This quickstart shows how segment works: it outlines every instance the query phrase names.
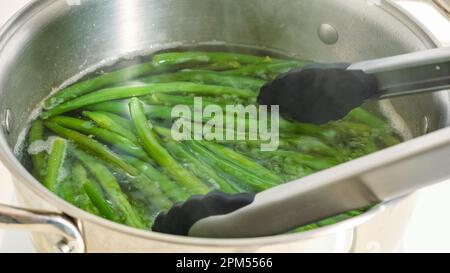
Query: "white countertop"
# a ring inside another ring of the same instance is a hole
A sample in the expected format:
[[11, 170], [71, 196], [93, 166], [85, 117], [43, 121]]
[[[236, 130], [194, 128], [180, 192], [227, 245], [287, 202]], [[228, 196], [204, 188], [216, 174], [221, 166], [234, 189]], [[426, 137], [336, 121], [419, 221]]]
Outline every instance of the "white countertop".
[[[412, 218], [404, 238], [403, 250], [409, 252], [450, 252], [450, 218], [447, 211], [450, 207], [450, 180], [436, 186], [423, 190], [419, 193], [417, 207]], [[427, 27], [433, 32], [433, 34], [445, 44], [450, 45], [450, 23], [433, 10], [415, 1], [403, 1], [398, 1], [405, 8], [416, 16]], [[29, 235], [21, 232], [0, 231], [0, 252], [30, 252], [34, 251]], [[14, 197], [10, 175], [4, 166], [0, 164], [0, 203], [12, 204]], [[16, 11], [30, 0], [2, 0], [0, 3], [0, 26]]]

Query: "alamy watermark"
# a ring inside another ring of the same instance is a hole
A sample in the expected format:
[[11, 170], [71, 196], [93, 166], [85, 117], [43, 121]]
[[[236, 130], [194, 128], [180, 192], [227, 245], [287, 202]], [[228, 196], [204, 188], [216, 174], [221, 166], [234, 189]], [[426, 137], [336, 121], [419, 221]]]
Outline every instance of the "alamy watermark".
[[273, 151], [279, 148], [279, 106], [273, 106], [269, 107], [264, 105], [229, 105], [223, 106], [210, 104], [205, 107], [203, 105], [202, 97], [194, 97], [194, 106], [182, 105], [173, 106], [171, 113], [172, 117], [175, 121], [171, 129], [172, 138], [178, 141], [195, 140], [220, 141], [254, 141], [260, 144], [261, 151]]

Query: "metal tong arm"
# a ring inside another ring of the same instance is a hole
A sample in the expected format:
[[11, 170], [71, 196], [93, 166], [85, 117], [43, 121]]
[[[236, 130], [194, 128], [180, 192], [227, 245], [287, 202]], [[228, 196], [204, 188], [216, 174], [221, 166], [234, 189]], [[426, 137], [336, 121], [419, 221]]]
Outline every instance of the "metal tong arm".
[[450, 88], [450, 47], [434, 49], [407, 54], [373, 60], [353, 64], [347, 69], [352, 70], [362, 70], [377, 77], [379, 82], [380, 98], [387, 98], [406, 95], [443, 90]]
[[450, 177], [449, 159], [450, 155], [450, 127], [433, 133], [344, 164], [290, 183], [284, 184], [256, 195], [255, 201], [251, 204], [230, 214], [219, 216], [212, 216], [201, 220], [194, 224], [190, 230], [189, 235], [199, 237], [224, 238], [236, 238], [266, 236], [279, 234], [316, 221], [355, 209], [361, 208], [384, 201], [388, 201], [411, 193], [416, 190], [444, 180]]

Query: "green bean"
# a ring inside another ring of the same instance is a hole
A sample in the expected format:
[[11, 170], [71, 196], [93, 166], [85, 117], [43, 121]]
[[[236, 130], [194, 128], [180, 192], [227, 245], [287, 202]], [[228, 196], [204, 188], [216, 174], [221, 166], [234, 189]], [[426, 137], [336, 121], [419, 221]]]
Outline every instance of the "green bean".
[[84, 109], [86, 109], [90, 111], [101, 112], [105, 112], [117, 115], [123, 117], [129, 117], [129, 108], [128, 106], [129, 100], [124, 100], [122, 101], [108, 101], [94, 104], [84, 107]]
[[92, 202], [90, 198], [86, 192], [84, 188], [84, 184], [86, 183], [87, 179], [87, 174], [85, 168], [78, 162], [73, 165], [71, 169], [72, 173], [72, 178], [73, 190], [75, 195], [75, 199], [72, 203], [78, 207], [90, 213], [98, 215], [100, 214], [98, 210]]
[[148, 118], [155, 119], [172, 120], [172, 108], [170, 107], [163, 106], [149, 105], [145, 105], [144, 107], [143, 105], [144, 112]]
[[140, 99], [149, 105], [163, 105], [167, 106], [186, 105], [193, 108], [197, 99], [201, 99], [201, 103], [203, 108], [212, 105], [216, 105], [220, 107], [225, 112], [227, 105], [245, 105], [243, 106], [254, 105], [256, 102], [256, 98], [245, 99], [241, 99], [236, 97], [230, 96], [213, 97], [203, 96], [190, 96], [170, 95], [158, 93], [143, 97]]
[[107, 219], [116, 222], [121, 223], [125, 222], [124, 217], [117, 211], [115, 209], [112, 204], [107, 201], [101, 189], [93, 182], [89, 180], [86, 180], [83, 185], [84, 189], [86, 193], [89, 197], [91, 201], [95, 206], [98, 210], [101, 215]]
[[129, 120], [125, 119], [120, 116], [111, 113], [105, 112], [95, 112], [85, 111], [81, 114], [86, 117], [92, 120], [99, 126], [105, 129], [118, 134], [128, 139], [138, 145], [138, 141], [133, 131], [134, 129], [131, 125]]
[[290, 233], [296, 233], [305, 232], [311, 230], [313, 230], [319, 228], [319, 226], [318, 225], [313, 223], [314, 224], [311, 224], [297, 228], [289, 232]]
[[302, 232], [307, 231], [321, 227], [331, 225], [348, 219], [357, 216], [361, 214], [362, 212], [358, 210], [354, 210], [356, 211], [352, 211], [332, 217], [323, 220], [318, 222], [319, 223], [315, 223], [301, 227], [298, 228], [290, 232]]
[[[179, 118], [183, 118], [187, 121], [194, 122], [194, 115], [201, 115], [201, 121], [205, 123], [210, 121], [211, 117], [205, 115], [200, 111], [192, 106], [187, 105], [190, 111], [191, 115], [190, 117], [180, 116], [172, 116], [172, 108], [167, 106], [148, 106], [144, 108], [146, 115], [150, 118], [160, 118], [166, 120], [174, 120]], [[250, 116], [247, 114], [243, 117], [232, 112], [226, 112], [224, 113], [219, 113], [214, 117], [218, 119], [221, 118], [223, 123], [223, 127], [218, 129], [225, 132], [233, 129], [228, 127], [227, 125], [233, 123], [234, 125], [234, 131], [236, 132], [239, 124], [243, 125], [247, 130], [251, 121], [257, 123], [258, 121], [256, 117]]]
[[280, 61], [267, 56], [262, 57], [251, 55], [241, 54], [222, 52], [170, 52], [168, 53], [164, 53], [158, 54], [153, 57], [153, 63], [155, 66], [162, 65], [177, 65], [189, 63], [190, 64], [215, 63], [224, 63], [235, 62], [239, 65], [240, 64], [247, 64], [270, 63]]
[[113, 132], [95, 126], [92, 122], [70, 117], [64, 116], [58, 116], [47, 120], [66, 128], [75, 130], [81, 133], [92, 135], [108, 144], [113, 146], [122, 151], [135, 156], [145, 161], [148, 160], [147, 154], [143, 151], [141, 147], [133, 142], [127, 138]]
[[218, 168], [224, 172], [249, 185], [253, 190], [257, 191], [261, 191], [277, 185], [275, 182], [269, 181], [265, 179], [261, 176], [256, 176], [252, 173], [247, 170], [240, 167], [229, 161], [219, 157], [219, 155], [215, 154], [202, 145], [198, 142], [194, 141], [185, 141], [185, 142], [193, 153], [198, 157], [209, 164]]
[[356, 108], [349, 113], [348, 118], [354, 121], [362, 123], [370, 127], [369, 129], [371, 130], [375, 129], [378, 130], [376, 138], [385, 146], [381, 148], [389, 147], [400, 143], [401, 141], [396, 136], [392, 135], [392, 130], [389, 126], [389, 124], [376, 116], [370, 113], [362, 108]]
[[321, 227], [327, 226], [341, 222], [349, 219], [353, 217], [347, 214], [342, 214], [329, 218], [325, 219], [318, 222], [317, 223], [318, 226]]
[[294, 68], [299, 68], [304, 66], [308, 63], [303, 62], [293, 61], [286, 61], [282, 62], [263, 64], [257, 64], [245, 66], [237, 69], [221, 72], [226, 75], [248, 76], [253, 77], [259, 78], [265, 80], [272, 80], [275, 76], [289, 71]]
[[165, 127], [159, 126], [154, 126], [153, 128], [157, 134], [166, 139], [172, 139], [172, 133], [171, 129]]
[[334, 124], [335, 127], [342, 131], [344, 135], [347, 134], [353, 134], [357, 135], [364, 134], [370, 134], [372, 130], [372, 128], [368, 125], [347, 120], [341, 120], [336, 123], [340, 123], [338, 124]]
[[45, 122], [45, 126], [51, 130], [58, 135], [72, 140], [79, 146], [91, 151], [98, 156], [103, 158], [107, 161], [119, 167], [124, 170], [132, 176], [136, 176], [140, 173], [137, 169], [123, 161], [118, 155], [99, 142], [89, 137], [78, 132], [61, 126], [53, 122], [49, 122]]
[[258, 90], [267, 82], [260, 79], [248, 77], [225, 75], [219, 72], [215, 72], [202, 70], [185, 70], [180, 72], [169, 74], [164, 74], [152, 76], [142, 79], [143, 82], [148, 83], [178, 82], [181, 81], [191, 82], [195, 82], [205, 84], [227, 86], [242, 89]]
[[265, 156], [279, 156], [288, 158], [299, 164], [307, 166], [316, 170], [321, 170], [329, 168], [334, 166], [339, 163], [337, 160], [325, 158], [321, 158], [304, 154], [297, 152], [292, 151], [276, 150], [278, 151], [264, 152], [260, 152], [260, 155]]
[[138, 192], [133, 192], [131, 201], [133, 206], [136, 210], [141, 216], [150, 228], [151, 230], [152, 225], [159, 213], [160, 213], [168, 210], [160, 210], [148, 204], [147, 200], [141, 197], [140, 196]]
[[75, 204], [76, 197], [74, 192], [73, 185], [73, 179], [72, 175], [66, 175], [66, 177], [62, 180], [58, 186], [57, 193], [58, 196], [62, 198], [66, 201], [72, 204]]
[[374, 204], [368, 207], [356, 210], [353, 210], [346, 213], [345, 214], [353, 217], [358, 216], [362, 214], [371, 208], [375, 205], [377, 204]]
[[334, 130], [338, 132], [339, 137], [335, 139], [336, 144], [342, 146], [349, 147], [352, 154], [351, 157], [353, 158], [362, 156], [379, 150], [378, 146], [375, 142], [374, 136], [379, 133], [373, 130], [367, 125], [346, 120], [342, 120], [331, 124], [330, 126], [334, 127]]
[[209, 149], [209, 150], [225, 159], [234, 163], [244, 168], [255, 175], [262, 177], [266, 180], [271, 181], [275, 183], [279, 183], [283, 180], [275, 174], [264, 167], [248, 158], [247, 157], [224, 146], [213, 143], [212, 142], [202, 141], [202, 145]]
[[279, 123], [279, 128], [281, 132], [295, 134], [295, 133], [300, 134], [302, 134], [312, 136], [323, 136], [324, 132], [324, 127], [319, 125], [302, 123], [298, 122], [292, 122], [282, 118], [280, 118]]
[[124, 87], [118, 87], [105, 89], [93, 92], [59, 105], [50, 110], [41, 113], [41, 117], [45, 119], [90, 105], [102, 102], [133, 97], [138, 97], [158, 93], [184, 93], [208, 95], [220, 95], [227, 94], [239, 96], [246, 98], [255, 96], [254, 91], [243, 89], [239, 89], [228, 87], [205, 85], [195, 83], [183, 82], [175, 82], [173, 83], [162, 83], [148, 84], [140, 86]]
[[219, 189], [224, 192], [229, 193], [233, 193], [244, 192], [245, 190], [241, 187], [235, 183], [228, 181], [217, 173], [212, 168], [201, 161], [194, 156], [185, 148], [183, 144], [176, 142], [172, 140], [168, 140], [165, 144], [166, 148], [176, 157], [183, 160], [186, 164], [189, 169], [196, 175], [213, 184]]
[[[143, 101], [147, 104], [152, 105], [174, 106], [179, 105], [186, 105], [192, 107], [194, 106], [195, 98], [196, 97], [177, 96], [173, 95], [159, 94], [155, 94], [147, 96], [146, 96], [141, 99]], [[223, 101], [217, 101], [211, 100], [208, 98], [203, 98], [202, 96], [202, 103], [204, 106], [209, 105], [218, 105], [224, 108], [227, 102]]]
[[[169, 121], [179, 117], [172, 117], [172, 107], [166, 106], [154, 105], [150, 105], [144, 104], [143, 107], [145, 113], [148, 118], [155, 119], [161, 119]], [[87, 109], [94, 111], [105, 111], [119, 115], [124, 116], [128, 116], [129, 114], [128, 110], [125, 107], [125, 102], [109, 101], [111, 102], [105, 102], [89, 106]], [[236, 124], [245, 124], [247, 129], [249, 122], [250, 119], [255, 119], [252, 117], [246, 117], [243, 119], [239, 117], [235, 117], [234, 113], [226, 113], [223, 118], [224, 126], [226, 123], [226, 119], [234, 120], [236, 129]], [[296, 131], [304, 131], [313, 132], [310, 130], [308, 125], [299, 125]], [[202, 122], [207, 122], [211, 119], [206, 116], [202, 116]], [[191, 105], [190, 109], [191, 113], [195, 113], [195, 109]], [[295, 127], [295, 125], [288, 124], [289, 127]], [[225, 132], [228, 130], [222, 130]], [[304, 127], [305, 129], [301, 129]], [[185, 101], [188, 102], [188, 100]]]
[[[237, 124], [245, 124], [246, 129], [248, 128], [249, 120], [253, 118], [236, 118], [234, 122], [235, 124], [234, 128], [227, 128], [226, 119], [231, 118], [232, 120], [233, 116], [231, 115], [227, 115], [223, 117], [222, 116], [224, 128], [216, 127], [214, 129], [214, 136], [218, 136], [218, 138], [213, 140], [220, 143], [235, 143], [241, 140], [236, 141], [235, 139], [241, 139], [247, 143], [251, 143], [255, 145], [260, 145], [266, 142], [260, 139], [253, 140], [249, 140], [250, 136], [248, 132], [237, 130]], [[169, 129], [158, 126], [156, 126], [155, 129], [158, 133], [167, 137], [171, 137], [171, 130]], [[172, 119], [167, 110], [167, 117], [164, 118], [164, 114], [163, 116], [160, 111], [158, 115], [152, 115], [153, 113], [146, 115], [150, 118], [154, 118], [157, 117], [162, 118], [165, 120]], [[191, 127], [184, 129], [189, 131], [189, 128], [194, 128], [199, 124], [187, 118], [185, 120], [189, 125]], [[203, 116], [202, 122], [208, 122], [210, 118]], [[200, 134], [203, 138], [205, 132], [202, 131], [196, 134]], [[234, 136], [233, 139], [226, 139], [230, 135]], [[191, 132], [191, 135], [194, 136], [197, 132]], [[150, 112], [149, 110], [145, 112]], [[193, 111], [195, 110], [191, 109]]]
[[[320, 126], [311, 124], [306, 124], [295, 122], [291, 122], [280, 118], [279, 128], [280, 126], [280, 131], [288, 133], [303, 134], [314, 136], [322, 137], [324, 133], [324, 128]], [[94, 111], [101, 111], [111, 113], [125, 117], [129, 117], [128, 101], [109, 101], [88, 106], [85, 108]], [[171, 114], [172, 108], [167, 106], [151, 105], [143, 104], [144, 111], [148, 117], [153, 118], [158, 118], [166, 120], [172, 120]], [[183, 99], [183, 104], [189, 103], [190, 99]], [[205, 116], [203, 121], [207, 121], [210, 119]], [[242, 120], [238, 120], [235, 122], [243, 122]], [[245, 120], [245, 124], [249, 123]], [[180, 101], [181, 103], [181, 97], [179, 97]]]
[[120, 82], [132, 79], [152, 73], [166, 71], [167, 70], [164, 66], [156, 67], [151, 63], [144, 63], [104, 74], [72, 85], [58, 92], [49, 98], [44, 103], [44, 109], [48, 110], [54, 108], [58, 105], [85, 94]]
[[[279, 148], [286, 150], [296, 150], [300, 152], [312, 155], [326, 156], [329, 157], [341, 158], [341, 153], [336, 149], [327, 144], [319, 138], [310, 136], [295, 134], [291, 134], [289, 135], [280, 135], [279, 144]], [[215, 141], [215, 142], [223, 144], [236, 144], [241, 146], [243, 145], [249, 148], [255, 148], [267, 142], [260, 139], [254, 140], [250, 140], [249, 139], [237, 141], [233, 140]], [[216, 130], [216, 132], [221, 130]]]
[[48, 160], [47, 168], [47, 172], [45, 178], [43, 182], [44, 186], [48, 188], [51, 191], [56, 193], [57, 191], [59, 180], [63, 173], [63, 164], [65, 159], [67, 144], [67, 140], [60, 138], [55, 138], [53, 142], [51, 151]]
[[143, 220], [141, 219], [139, 215], [131, 205], [129, 201], [127, 196], [123, 193], [117, 180], [114, 176], [105, 165], [103, 165], [100, 161], [86, 153], [78, 149], [74, 148], [70, 150], [82, 163], [92, 174], [102, 186], [103, 190], [107, 193], [108, 196], [113, 203], [119, 210], [125, 218], [125, 223], [133, 227], [142, 229], [146, 229], [147, 227]]
[[349, 113], [348, 117], [353, 120], [367, 125], [375, 129], [384, 129], [388, 128], [387, 123], [382, 120], [374, 115], [371, 114], [362, 108], [361, 109], [360, 107], [353, 110]]
[[284, 142], [294, 144], [296, 149], [298, 149], [300, 152], [318, 154], [326, 156], [339, 157], [340, 153], [335, 149], [328, 145], [318, 138], [309, 136], [292, 136], [294, 137], [284, 138], [280, 140], [280, 148]]
[[74, 180], [78, 179], [73, 175], [67, 177], [69, 178], [62, 181], [60, 187], [61, 196], [67, 201], [71, 203], [77, 207], [92, 214], [99, 215], [99, 212], [95, 206], [94, 206], [89, 197], [86, 193], [83, 186], [79, 184]]
[[300, 232], [305, 231], [331, 225], [340, 222], [344, 221], [356, 216], [360, 215], [362, 212], [355, 210], [332, 217], [322, 220], [314, 224], [313, 224], [299, 228], [295, 231]]
[[130, 110], [131, 116], [139, 137], [147, 153], [160, 165], [167, 170], [168, 173], [183, 187], [184, 187], [194, 194], [206, 194], [209, 190], [199, 179], [180, 165], [167, 151], [159, 142], [146, 117], [144, 112], [142, 103], [136, 98], [132, 98], [130, 101]]
[[[125, 117], [129, 117], [130, 115], [128, 104], [129, 104], [129, 99], [125, 102], [106, 102], [97, 104], [87, 108], [93, 110], [99, 110], [108, 111], [113, 114], [120, 115]], [[147, 117], [151, 118], [167, 120], [172, 120], [172, 108], [167, 106], [154, 105], [150, 105], [144, 104], [143, 107], [145, 113]]]
[[[222, 128], [214, 128], [218, 131], [224, 133], [233, 131], [233, 133], [241, 135], [246, 133], [238, 130], [240, 127], [237, 125], [242, 125], [243, 128], [247, 130], [252, 122], [259, 125], [257, 117], [253, 116], [249, 113], [231, 112], [225, 110], [227, 109], [222, 109], [223, 113], [218, 113], [214, 117], [218, 119], [221, 118], [223, 123]], [[149, 118], [156, 117], [161, 118], [167, 120], [174, 120], [178, 118], [182, 118], [187, 121], [195, 122], [192, 115], [200, 115], [202, 123], [208, 123], [212, 118], [204, 114], [193, 106], [188, 106], [192, 117], [178, 116], [172, 116], [172, 108], [168, 107], [166, 111], [162, 105], [159, 109], [151, 109], [151, 106], [149, 106], [144, 110]], [[234, 124], [233, 128], [228, 128], [230, 124]], [[163, 113], [167, 113], [164, 115]]]
[[[127, 117], [129, 116], [129, 112], [128, 108], [124, 102], [111, 101], [109, 102], [105, 102], [93, 105], [87, 107], [87, 109], [94, 111], [107, 111], [114, 114]], [[172, 107], [167, 106], [155, 105], [151, 105], [143, 104], [143, 108], [144, 112], [148, 118], [154, 119], [171, 120], [178, 118], [179, 117], [172, 117]], [[209, 122], [209, 118], [204, 115], [202, 121]], [[243, 121], [239, 119], [235, 122], [243, 122], [248, 123], [248, 121]], [[194, 111], [193, 107], [190, 107], [191, 112], [195, 112]], [[232, 115], [228, 115], [229, 118], [233, 117]]]
[[[40, 152], [31, 154], [31, 157], [33, 165], [33, 175], [37, 180], [42, 181], [45, 176], [46, 172], [46, 165], [47, 155], [44, 150]], [[30, 129], [28, 137], [28, 142], [29, 146], [30, 146], [40, 141], [44, 141], [44, 130], [43, 121], [39, 119], [39, 120], [34, 121]]]
[[381, 147], [384, 148], [396, 145], [402, 142], [401, 141], [401, 140], [395, 136], [385, 133], [387, 134], [382, 134], [377, 136], [376, 138], [380, 141], [381, 141], [384, 146], [385, 147]]
[[130, 131], [134, 134], [136, 131], [130, 120], [130, 119], [122, 117], [122, 116], [107, 112], [97, 112], [96, 114], [100, 113], [106, 116], [116, 123], [118, 125]]
[[[107, 217], [109, 219], [120, 223], [120, 216], [109, 203], [104, 200], [103, 195], [96, 185], [87, 179], [87, 175], [85, 170], [81, 165], [80, 167], [84, 169], [74, 170], [74, 174], [79, 176], [81, 180], [81, 184], [87, 184], [84, 185], [87, 190], [90, 197], [94, 200], [96, 204]], [[155, 189], [154, 185], [148, 185], [148, 182], [143, 179], [134, 178], [128, 178], [133, 180], [133, 186], [140, 189], [147, 198], [151, 198], [151, 203], [157, 203], [158, 208], [166, 208], [172, 205], [172, 203], [168, 202], [166, 198], [155, 197], [155, 194], [160, 194], [159, 190]], [[149, 189], [151, 189], [151, 195], [149, 195]], [[78, 174], [76, 172], [77, 170]]]
[[[230, 174], [235, 166], [230, 166], [226, 163], [222, 166], [218, 166], [212, 157], [218, 157], [204, 147], [200, 147], [204, 149], [198, 153], [194, 152], [192, 148], [183, 141], [184, 144], [180, 143], [179, 151], [173, 148], [167, 147], [175, 156], [182, 158], [183, 154], [186, 158], [185, 161], [190, 162], [188, 166], [193, 169], [194, 174], [204, 172], [198, 175], [213, 184], [217, 184], [219, 189], [225, 192], [246, 192], [255, 190], [256, 189], [247, 183], [242, 183], [242, 178], [235, 175], [230, 175]], [[156, 127], [155, 130], [166, 138], [171, 138], [170, 130], [160, 127]], [[201, 155], [201, 152], [208, 153], [210, 157]]]
[[[324, 139], [324, 128], [316, 125], [291, 122], [281, 119], [280, 122], [280, 131], [287, 133], [287, 137], [293, 139], [293, 143], [296, 138], [301, 138], [302, 136], [297, 134], [304, 134], [316, 137], [318, 143], [322, 137]], [[129, 116], [129, 111], [125, 103], [126, 102], [111, 101], [89, 106], [88, 109], [95, 111], [105, 111], [123, 116]], [[173, 120], [172, 115], [172, 108], [167, 106], [153, 105], [149, 105], [143, 104], [144, 110], [148, 118], [154, 119]], [[249, 121], [253, 117], [247, 117], [243, 120], [242, 118], [235, 118], [234, 115], [228, 115], [223, 118], [224, 125], [226, 125], [226, 119], [228, 118], [235, 119], [235, 129], [237, 124], [245, 124], [247, 129]], [[184, 104], [192, 102], [192, 98], [179, 97], [175, 96], [169, 96], [176, 102]], [[325, 142], [320, 152], [330, 153], [334, 153], [329, 147], [325, 147]], [[219, 130], [216, 127], [216, 131], [225, 135], [229, 129]], [[246, 138], [246, 134], [241, 135], [238, 131], [233, 134]], [[166, 95], [158, 94], [154, 96], [164, 99]], [[209, 121], [209, 117], [203, 116], [202, 121], [205, 122]], [[306, 140], [306, 136], [304, 141], [300, 139], [296, 143], [303, 142], [301, 148]], [[311, 143], [304, 148], [310, 147], [313, 144], [312, 141], [307, 141]], [[320, 149], [317, 142], [314, 149]], [[257, 145], [261, 145], [261, 141], [257, 141]], [[190, 111], [194, 112], [192, 105]], [[269, 118], [267, 122], [271, 122]]]
[[[319, 126], [300, 123], [283, 118], [279, 120], [279, 128], [275, 128], [269, 113], [266, 121], [250, 113], [231, 113], [226, 111], [227, 105], [258, 106], [257, 97], [260, 88], [282, 73], [305, 66], [307, 62], [224, 52], [171, 52], [154, 55], [151, 62], [97, 75], [74, 84], [51, 96], [44, 103], [44, 111], [39, 119], [32, 124], [27, 141], [34, 176], [58, 195], [81, 209], [116, 222], [148, 230], [158, 212], [188, 199], [193, 194], [205, 194], [214, 188], [228, 193], [247, 192], [258, 192], [336, 165], [398, 143], [401, 139], [385, 120], [360, 108], [354, 110], [344, 119]], [[279, 130], [279, 145], [276, 151], [262, 152], [260, 146], [269, 142], [260, 138], [255, 140], [250, 133], [251, 124], [267, 123], [267, 130]], [[225, 137], [213, 141], [201, 140], [178, 141], [172, 138], [171, 126], [179, 118], [184, 119], [184, 130], [190, 130], [191, 137], [198, 133], [196, 129], [202, 127], [201, 134], [206, 139], [205, 123], [212, 127], [207, 139], [214, 136]], [[319, 228], [361, 214], [365, 210], [356, 210], [295, 229], [301, 231]], [[173, 106], [186, 105], [192, 116], [172, 116]], [[41, 152], [54, 139], [66, 142], [67, 155], [55, 144], [47, 151]], [[223, 112], [205, 115], [205, 107], [218, 105]], [[202, 97], [202, 110], [196, 107], [197, 97]], [[224, 120], [217, 127], [211, 121]]]
[[155, 211], [164, 210], [171, 208], [173, 204], [162, 192], [158, 183], [150, 179], [143, 173], [136, 176], [131, 176], [127, 173], [120, 169], [114, 166], [109, 167], [116, 173], [121, 175], [124, 179], [129, 181], [129, 184], [145, 197], [146, 200], [154, 207]]
[[[112, 101], [104, 102], [88, 106], [85, 108], [94, 111], [100, 111], [107, 112], [124, 117], [129, 117], [130, 115], [129, 108], [128, 103], [129, 105], [129, 100], [124, 101]], [[144, 104], [143, 107], [145, 114], [149, 117], [154, 118], [158, 118], [166, 120], [170, 120], [172, 119], [171, 115], [172, 109], [171, 107], [155, 105], [150, 105]]]
[[77, 188], [74, 181], [75, 177], [71, 175], [67, 175], [61, 182], [58, 188], [58, 195], [66, 201], [70, 203], [83, 210], [92, 214], [99, 215], [99, 211], [97, 209], [90, 200], [83, 187], [81, 187], [82, 192], [78, 191], [78, 186]]
[[141, 161], [133, 157], [123, 156], [124, 160], [125, 160], [134, 166], [138, 169], [150, 179], [159, 183], [159, 187], [165, 192], [172, 201], [177, 202], [181, 202], [187, 200], [190, 196], [186, 191], [180, 188], [178, 184], [170, 179], [164, 174], [159, 171], [151, 165]]

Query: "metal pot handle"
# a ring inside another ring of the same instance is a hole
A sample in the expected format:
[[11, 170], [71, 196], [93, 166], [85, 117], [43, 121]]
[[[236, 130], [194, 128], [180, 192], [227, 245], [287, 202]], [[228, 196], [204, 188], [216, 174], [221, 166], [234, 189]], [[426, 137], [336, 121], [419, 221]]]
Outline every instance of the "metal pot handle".
[[7, 229], [21, 230], [34, 232], [51, 233], [64, 237], [57, 245], [57, 250], [63, 253], [85, 253], [85, 246], [82, 234], [73, 221], [66, 216], [48, 212], [28, 210], [29, 209], [18, 208], [2, 204], [0, 204], [0, 228]]

